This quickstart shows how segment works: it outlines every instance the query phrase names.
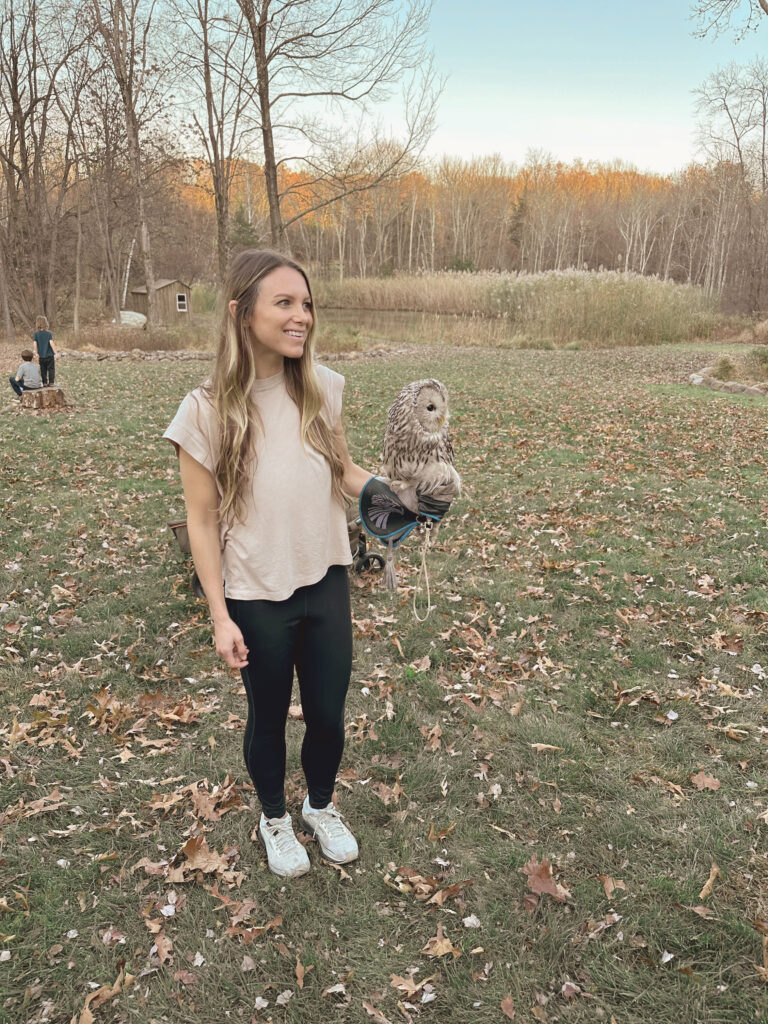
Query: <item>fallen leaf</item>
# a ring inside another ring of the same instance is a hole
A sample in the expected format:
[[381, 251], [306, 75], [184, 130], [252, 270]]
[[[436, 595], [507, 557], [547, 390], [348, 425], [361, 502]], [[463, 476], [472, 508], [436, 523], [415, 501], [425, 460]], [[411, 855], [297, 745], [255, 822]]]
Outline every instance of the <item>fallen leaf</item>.
[[713, 912], [710, 908], [703, 905], [699, 905], [685, 908], [690, 910], [706, 920], [711, 920], [713, 917]]
[[422, 953], [432, 958], [436, 958], [448, 955], [452, 955], [456, 960], [461, 954], [461, 950], [453, 946], [449, 938], [444, 935], [442, 924], [438, 922], [437, 929], [437, 935], [429, 940], [423, 948]]
[[159, 961], [162, 965], [168, 960], [173, 949], [173, 943], [165, 934], [164, 929], [155, 936], [155, 944]]
[[564, 748], [543, 743], [532, 743], [528, 745], [537, 752], [546, 752], [550, 751], [555, 752], [563, 752]]
[[310, 971], [314, 969], [314, 965], [310, 964], [307, 968], [303, 966], [297, 956], [295, 971], [298, 987], [303, 989], [305, 975]]
[[529, 887], [533, 893], [550, 895], [559, 902], [566, 902], [571, 894], [566, 888], [555, 881], [552, 875], [552, 869], [546, 857], [539, 863], [534, 855], [524, 866], [521, 871], [526, 874]]
[[615, 879], [607, 875], [602, 874], [597, 876], [598, 878], [603, 884], [605, 892], [607, 898], [610, 899], [613, 893], [617, 889], [626, 890], [627, 887], [623, 881], [619, 879]]
[[435, 833], [434, 824], [430, 823], [429, 834], [428, 832], [427, 840], [432, 841], [438, 841], [447, 837], [454, 829], [456, 825], [456, 822], [452, 822], [449, 826]]
[[716, 862], [712, 862], [709, 878], [703, 887], [698, 896], [699, 899], [706, 899], [711, 893], [715, 880], [721, 872]]
[[392, 974], [390, 983], [391, 987], [395, 988], [409, 998], [416, 996], [423, 987], [435, 979], [436, 975], [429, 977], [420, 982], [416, 982], [412, 976], [407, 977], [403, 977]]
[[337, 983], [323, 990], [321, 994], [323, 997], [334, 994], [347, 995], [346, 989], [344, 983]]
[[516, 1013], [511, 995], [508, 995], [503, 999], [500, 1007], [503, 1013], [508, 1019], [512, 1020], [516, 1017]]
[[378, 1024], [391, 1024], [391, 1022], [377, 1009], [368, 1002], [362, 1001], [363, 1007], [366, 1011], [374, 1020]]
[[705, 789], [713, 791], [718, 791], [721, 785], [720, 781], [710, 775], [707, 775], [702, 769], [698, 772], [690, 777], [694, 787], [700, 791]]

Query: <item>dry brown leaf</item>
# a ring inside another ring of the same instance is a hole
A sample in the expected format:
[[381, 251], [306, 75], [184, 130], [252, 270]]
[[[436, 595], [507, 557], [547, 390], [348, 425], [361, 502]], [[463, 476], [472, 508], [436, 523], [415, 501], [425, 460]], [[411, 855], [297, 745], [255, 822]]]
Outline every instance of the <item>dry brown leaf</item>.
[[713, 912], [710, 908], [702, 905], [688, 907], [686, 908], [697, 914], [699, 916], [707, 920], [711, 920], [713, 917]]
[[448, 955], [452, 955], [456, 960], [461, 954], [461, 950], [453, 945], [448, 937], [444, 935], [442, 924], [438, 922], [437, 931], [437, 935], [429, 940], [423, 948], [421, 952], [431, 958], [436, 958]]
[[516, 1017], [516, 1013], [511, 995], [507, 995], [501, 1002], [501, 1009], [503, 1013], [508, 1019], [512, 1020]]
[[368, 1015], [372, 1017], [377, 1024], [391, 1024], [391, 1022], [377, 1009], [368, 1002], [363, 999], [362, 1004]]
[[543, 743], [532, 743], [528, 745], [537, 752], [563, 752], [564, 748]]
[[299, 989], [303, 989], [304, 979], [307, 973], [314, 969], [314, 965], [312, 963], [307, 967], [303, 966], [297, 956], [295, 972]]
[[166, 935], [164, 929], [155, 936], [155, 943], [157, 951], [157, 956], [162, 966], [170, 957], [173, 947], [173, 943]]
[[180, 849], [187, 859], [187, 863], [183, 865], [184, 871], [191, 870], [199, 870], [205, 873], [217, 873], [226, 871], [230, 868], [226, 860], [214, 850], [210, 849], [204, 836], [191, 837]]
[[427, 840], [432, 841], [438, 841], [447, 837], [454, 829], [456, 825], [456, 822], [452, 822], [449, 826], [436, 832], [435, 833], [434, 824], [430, 823], [429, 834], [428, 832]]
[[627, 888], [624, 882], [619, 879], [615, 879], [610, 876], [603, 874], [597, 876], [602, 883], [607, 897], [609, 900], [616, 889], [626, 890]]
[[391, 974], [391, 986], [401, 992], [409, 998], [415, 997], [423, 987], [434, 980], [436, 975], [430, 976], [419, 982], [414, 981], [413, 976], [403, 977]]
[[703, 887], [698, 896], [699, 899], [706, 899], [711, 893], [715, 880], [721, 872], [716, 862], [712, 862], [709, 878]]
[[527, 893], [523, 899], [523, 908], [527, 913], [532, 914], [534, 913], [538, 906], [539, 901], [538, 897], [533, 893]]
[[566, 902], [571, 894], [566, 888], [555, 881], [552, 875], [551, 867], [546, 857], [539, 863], [534, 855], [524, 866], [521, 871], [526, 874], [529, 887], [533, 893], [550, 895], [559, 902]]
[[721, 785], [720, 781], [710, 775], [707, 775], [702, 769], [699, 772], [691, 776], [691, 781], [695, 788], [701, 791], [705, 789], [713, 791], [718, 791]]

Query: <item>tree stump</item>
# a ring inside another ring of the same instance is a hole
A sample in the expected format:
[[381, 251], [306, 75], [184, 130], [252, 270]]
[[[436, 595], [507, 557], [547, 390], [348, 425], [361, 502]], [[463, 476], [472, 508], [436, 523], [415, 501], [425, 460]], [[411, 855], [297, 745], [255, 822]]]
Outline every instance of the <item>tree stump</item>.
[[64, 409], [68, 407], [64, 391], [58, 387], [47, 387], [34, 390], [25, 390], [21, 397], [21, 408], [26, 409], [48, 411]]

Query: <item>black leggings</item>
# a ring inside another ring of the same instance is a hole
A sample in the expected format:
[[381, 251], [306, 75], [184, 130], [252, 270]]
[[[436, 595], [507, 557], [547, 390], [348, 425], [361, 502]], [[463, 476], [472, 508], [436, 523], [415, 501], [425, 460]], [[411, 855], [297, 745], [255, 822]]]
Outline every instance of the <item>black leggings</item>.
[[300, 588], [284, 601], [226, 599], [231, 617], [240, 628], [249, 651], [249, 665], [241, 672], [248, 699], [248, 715], [243, 748], [247, 768], [256, 789], [266, 818], [282, 817], [285, 813], [286, 724], [295, 666], [306, 728], [301, 753], [302, 765], [307, 782], [310, 806], [324, 808], [331, 800], [344, 746], [344, 705], [351, 672], [352, 640], [349, 588], [345, 566], [334, 565], [318, 583]]

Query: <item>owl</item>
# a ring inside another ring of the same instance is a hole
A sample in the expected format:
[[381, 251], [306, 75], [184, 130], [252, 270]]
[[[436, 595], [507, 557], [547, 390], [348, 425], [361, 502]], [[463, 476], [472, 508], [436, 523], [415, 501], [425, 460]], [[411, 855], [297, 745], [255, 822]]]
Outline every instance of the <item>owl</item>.
[[460, 491], [461, 483], [459, 475], [453, 466], [454, 456], [448, 428], [449, 411], [447, 388], [435, 378], [412, 382], [401, 390], [388, 412], [384, 441], [381, 475], [387, 478], [392, 489], [411, 511], [417, 511], [418, 499], [417, 492], [431, 495], [440, 500], [451, 501]]

